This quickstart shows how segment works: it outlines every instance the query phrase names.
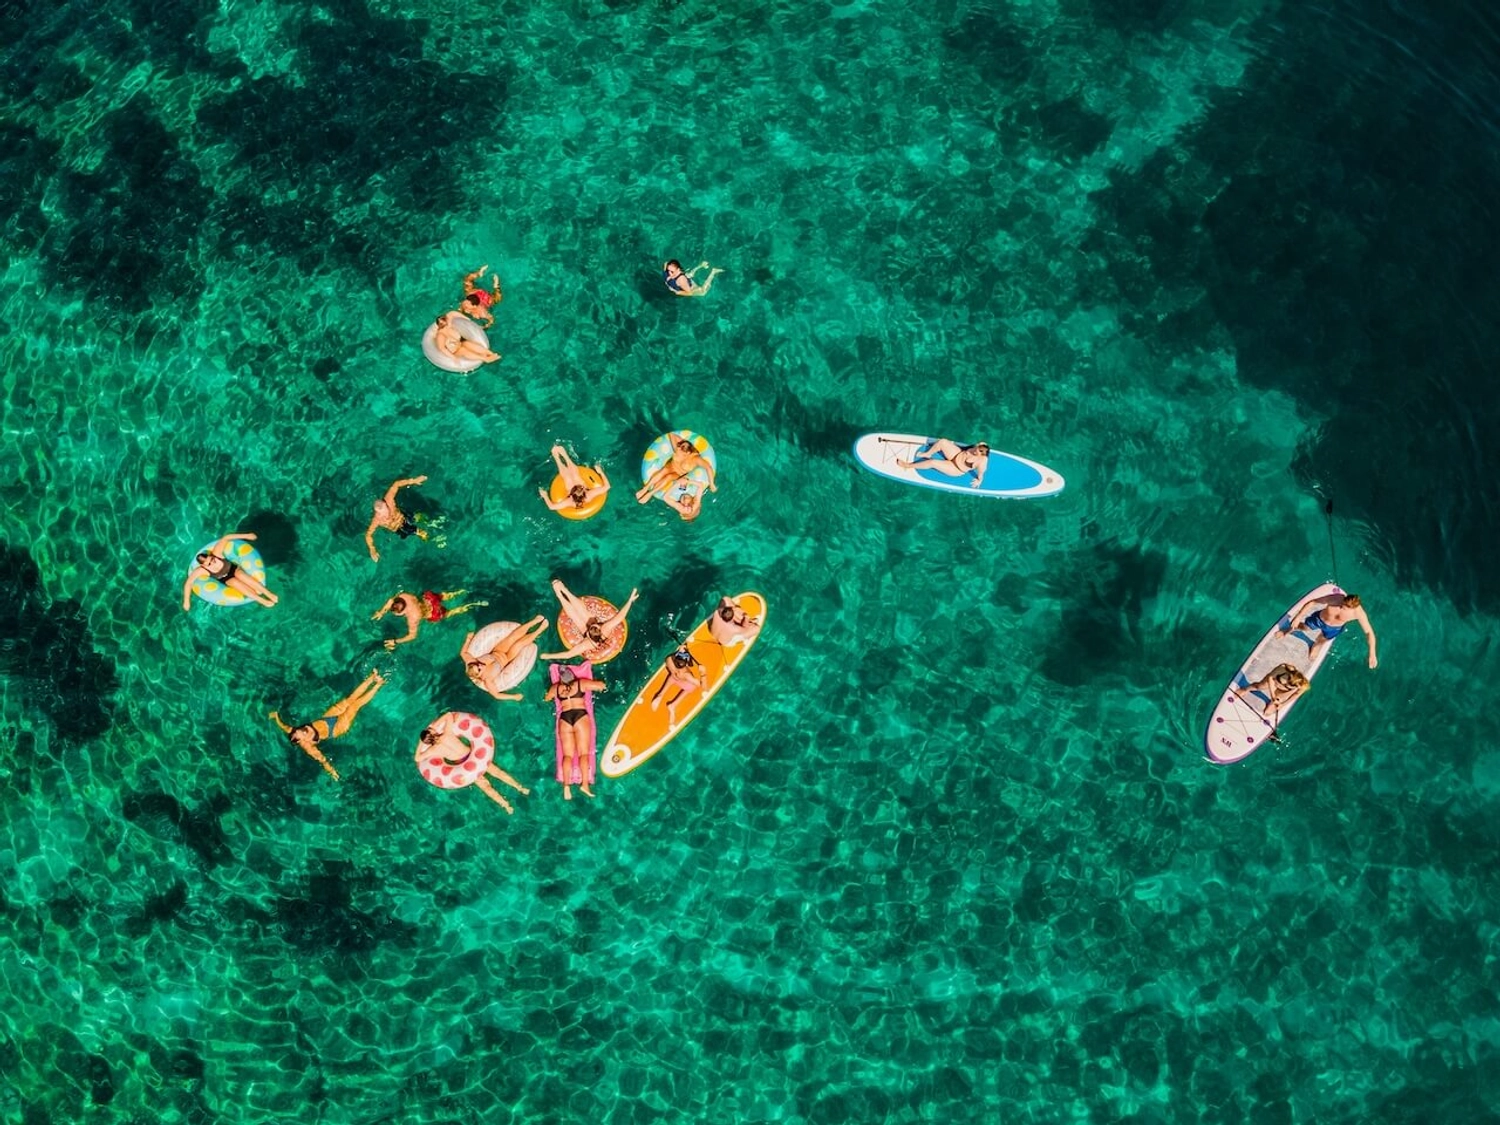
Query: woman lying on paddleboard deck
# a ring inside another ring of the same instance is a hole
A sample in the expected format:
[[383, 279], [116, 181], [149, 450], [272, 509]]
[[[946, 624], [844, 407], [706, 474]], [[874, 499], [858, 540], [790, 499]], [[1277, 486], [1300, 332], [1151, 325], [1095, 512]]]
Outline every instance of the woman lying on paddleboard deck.
[[911, 461], [900, 460], [896, 462], [899, 468], [916, 470], [929, 469], [949, 476], [960, 477], [969, 474], [974, 476], [970, 487], [981, 488], [988, 463], [990, 449], [986, 442], [978, 442], [965, 446], [945, 438], [937, 438]]
[[875, 432], [858, 436], [853, 447], [854, 458], [862, 468], [877, 475], [911, 485], [975, 497], [1025, 499], [1054, 496], [1062, 492], [1066, 484], [1060, 473], [1035, 461], [993, 448], [986, 440], [964, 444], [952, 439], [905, 433]]

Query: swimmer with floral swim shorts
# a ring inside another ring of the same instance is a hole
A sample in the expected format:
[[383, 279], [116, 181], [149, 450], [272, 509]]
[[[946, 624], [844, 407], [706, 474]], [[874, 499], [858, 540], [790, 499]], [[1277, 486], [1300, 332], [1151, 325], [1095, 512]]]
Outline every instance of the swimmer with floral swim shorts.
[[475, 284], [476, 280], [482, 277], [488, 268], [487, 264], [464, 277], [464, 295], [458, 311], [480, 323], [486, 328], [493, 327], [494, 315], [491, 310], [492, 306], [501, 302], [503, 298], [498, 275], [492, 275], [492, 290], [487, 290]]
[[365, 540], [371, 559], [378, 562], [380, 557], [374, 543], [374, 535], [377, 530], [383, 529], [394, 532], [403, 540], [414, 535], [425, 541], [429, 538], [429, 532], [418, 525], [420, 516], [414, 518], [401, 510], [397, 503], [397, 494], [404, 487], [425, 483], [429, 477], [424, 475], [420, 477], [399, 479], [390, 486], [383, 497], [373, 502], [373, 517], [365, 533]]
[[383, 642], [388, 650], [393, 649], [399, 644], [408, 643], [416, 638], [420, 624], [425, 621], [434, 622], [464, 613], [476, 608], [488, 605], [488, 601], [476, 601], [453, 608], [448, 608], [445, 603], [450, 600], [465, 595], [465, 590], [445, 592], [440, 594], [429, 590], [418, 596], [403, 591], [390, 599], [372, 615], [372, 620], [379, 620], [389, 612], [397, 614], [405, 618], [408, 628], [406, 635]]

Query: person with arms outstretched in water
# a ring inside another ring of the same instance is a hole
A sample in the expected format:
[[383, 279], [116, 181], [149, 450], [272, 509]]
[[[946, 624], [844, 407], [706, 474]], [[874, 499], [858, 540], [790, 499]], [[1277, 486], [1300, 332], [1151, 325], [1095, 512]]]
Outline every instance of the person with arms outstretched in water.
[[948, 476], [959, 477], [973, 473], [971, 487], [978, 488], [982, 485], [990, 451], [987, 443], [979, 442], [965, 446], [944, 438], [937, 438], [911, 461], [897, 460], [897, 466], [904, 469], [932, 470]]
[[1358, 594], [1330, 594], [1304, 600], [1288, 616], [1289, 626], [1284, 631], [1307, 644], [1310, 654], [1316, 654], [1320, 646], [1331, 644], [1350, 623], [1358, 624], [1365, 636], [1368, 648], [1368, 668], [1375, 669], [1378, 665], [1376, 637]]
[[252, 576], [242, 567], [224, 558], [225, 548], [234, 540], [255, 541], [256, 535], [252, 533], [236, 533], [220, 537], [208, 548], [195, 556], [195, 564], [190, 568], [183, 590], [183, 611], [191, 610], [191, 596], [194, 583], [201, 578], [213, 579], [229, 589], [233, 589], [266, 607], [275, 606], [279, 600], [264, 584]]
[[425, 541], [429, 538], [429, 532], [418, 525], [422, 516], [413, 517], [401, 510], [397, 502], [397, 495], [402, 488], [425, 483], [429, 477], [423, 475], [418, 477], [400, 479], [391, 484], [383, 497], [373, 502], [373, 517], [365, 533], [365, 540], [371, 559], [378, 562], [380, 557], [374, 542], [374, 535], [377, 530], [383, 529], [396, 533], [400, 539], [406, 539], [414, 535]]
[[608, 643], [608, 635], [618, 626], [624, 623], [639, 594], [638, 589], [633, 589], [624, 605], [609, 617], [600, 617], [593, 614], [586, 603], [571, 592], [561, 580], [553, 579], [552, 587], [564, 612], [582, 634], [582, 639], [573, 647], [557, 653], [540, 654], [543, 660], [565, 660], [590, 652]]
[[387, 640], [383, 643], [388, 650], [393, 649], [399, 644], [408, 643], [416, 638], [421, 623], [425, 621], [433, 622], [464, 613], [476, 608], [488, 605], [488, 601], [476, 601], [453, 608], [448, 608], [445, 603], [466, 593], [462, 590], [438, 593], [429, 590], [418, 596], [403, 591], [390, 599], [372, 615], [372, 620], [381, 620], [388, 612], [403, 616], [409, 629], [404, 636]]
[[487, 263], [464, 277], [464, 296], [460, 304], [458, 311], [479, 323], [486, 328], [492, 327], [494, 322], [492, 306], [501, 302], [503, 298], [498, 275], [492, 275], [492, 289], [488, 290], [475, 283], [488, 269]]
[[360, 710], [372, 700], [386, 681], [378, 671], [372, 671], [348, 696], [332, 705], [322, 717], [311, 722], [292, 726], [284, 722], [277, 711], [270, 712], [269, 717], [287, 736], [290, 743], [302, 750], [320, 764], [325, 771], [337, 782], [341, 776], [320, 749], [320, 743], [341, 737], [348, 731]]

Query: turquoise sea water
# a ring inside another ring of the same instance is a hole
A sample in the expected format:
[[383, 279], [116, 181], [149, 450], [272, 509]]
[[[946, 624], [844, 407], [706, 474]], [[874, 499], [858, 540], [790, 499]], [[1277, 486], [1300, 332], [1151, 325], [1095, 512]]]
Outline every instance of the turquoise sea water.
[[[3, 491], [0, 867], [0, 1119], [40, 1122], [1480, 1122], [1500, 1114], [1497, 693], [1500, 412], [1493, 389], [1497, 40], [1488, 10], [1182, 2], [886, 3], [254, 4], [13, 5], [0, 12], [0, 487]], [[598, 713], [607, 731], [628, 696], [723, 591], [762, 590], [771, 624], [738, 674], [671, 748], [588, 803], [561, 801], [539, 675], [520, 705], [486, 701], [454, 658], [466, 627], [547, 613], [551, 576], [615, 601], [642, 590]], [[1373, 673], [1358, 635], [1342, 640], [1278, 745], [1226, 770], [1202, 761], [1202, 728], [1221, 686], [1278, 612], [1330, 576], [1363, 595], [1381, 642]], [[870, 428], [980, 437], [1061, 470], [1070, 486], [1056, 501], [1004, 504], [911, 490], [855, 470], [849, 444]], [[456, 707], [494, 723], [500, 764], [534, 787], [509, 818], [477, 793], [431, 789], [410, 761], [422, 725]], [[722, 487], [695, 524], [628, 502], [641, 450], [669, 425], [697, 428], [716, 443]], [[505, 359], [466, 378], [434, 370], [417, 349], [421, 329], [486, 261], [506, 285], [492, 340]], [[279, 607], [180, 612], [180, 586], [194, 547], [228, 530], [256, 531]], [[313, 717], [377, 667], [391, 682], [329, 753], [342, 785], [284, 744], [265, 712]], [[387, 655], [370, 614], [397, 589], [466, 590], [491, 604]], [[618, 489], [599, 519], [568, 525], [540, 506], [553, 440], [606, 465]], [[424, 474], [407, 505], [446, 520], [446, 547], [384, 538], [378, 566], [363, 551], [370, 503], [394, 477]], [[725, 266], [707, 300], [669, 298], [656, 274], [664, 257]]]

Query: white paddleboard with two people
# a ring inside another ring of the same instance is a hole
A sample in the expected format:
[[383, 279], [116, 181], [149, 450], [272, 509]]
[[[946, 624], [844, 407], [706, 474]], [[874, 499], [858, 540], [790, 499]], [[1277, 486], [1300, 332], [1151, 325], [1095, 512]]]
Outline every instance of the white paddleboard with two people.
[[1377, 667], [1377, 640], [1358, 595], [1347, 593], [1334, 583], [1324, 583], [1299, 599], [1262, 638], [1222, 693], [1205, 731], [1205, 750], [1209, 760], [1222, 765], [1241, 761], [1278, 733], [1279, 727], [1304, 695], [1332, 649], [1332, 645], [1349, 624], [1357, 624], [1367, 638], [1369, 668]]
[[1054, 496], [1063, 491], [1066, 483], [1060, 473], [1036, 462], [993, 449], [984, 441], [962, 444], [950, 439], [898, 433], [868, 433], [857, 438], [853, 450], [856, 461], [866, 470], [883, 477], [924, 488], [990, 498], [1026, 499]]

